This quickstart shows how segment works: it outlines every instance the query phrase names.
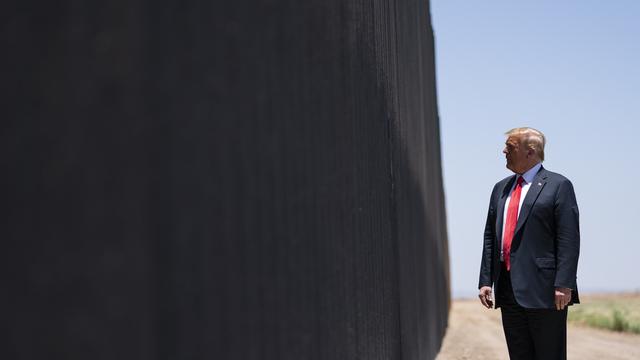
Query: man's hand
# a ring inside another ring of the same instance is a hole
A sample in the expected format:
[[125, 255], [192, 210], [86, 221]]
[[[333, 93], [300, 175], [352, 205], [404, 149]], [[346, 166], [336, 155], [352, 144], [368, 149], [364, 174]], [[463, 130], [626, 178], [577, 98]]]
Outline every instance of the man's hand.
[[493, 306], [493, 301], [491, 297], [492, 289], [490, 286], [482, 286], [479, 291], [479, 295], [478, 295], [483, 305], [487, 308], [492, 308]]
[[555, 291], [555, 305], [557, 310], [563, 310], [571, 300], [571, 294], [572, 290], [568, 288], [556, 288]]

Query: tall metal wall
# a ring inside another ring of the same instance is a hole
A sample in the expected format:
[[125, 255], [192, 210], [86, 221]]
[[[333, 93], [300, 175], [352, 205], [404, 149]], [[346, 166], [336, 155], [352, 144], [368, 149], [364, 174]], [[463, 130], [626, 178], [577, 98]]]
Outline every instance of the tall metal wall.
[[410, 0], [206, 1], [202, 0], [22, 1], [4, 4], [0, 17], [2, 131], [0, 135], [2, 203], [0, 275], [1, 323], [6, 332], [0, 339], [0, 359], [272, 359], [276, 360], [427, 359], [436, 355], [446, 326], [449, 299], [448, 259], [435, 88], [433, 42], [428, 1]]

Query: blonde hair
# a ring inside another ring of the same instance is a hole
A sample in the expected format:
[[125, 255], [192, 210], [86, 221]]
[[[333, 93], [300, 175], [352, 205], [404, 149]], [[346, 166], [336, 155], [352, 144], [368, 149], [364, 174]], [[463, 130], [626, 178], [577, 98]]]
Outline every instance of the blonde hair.
[[519, 136], [522, 144], [523, 144], [529, 149], [533, 149], [539, 157], [541, 161], [544, 161], [544, 148], [546, 143], [546, 139], [543, 133], [538, 130], [528, 127], [520, 127], [509, 130], [504, 134], [507, 136]]

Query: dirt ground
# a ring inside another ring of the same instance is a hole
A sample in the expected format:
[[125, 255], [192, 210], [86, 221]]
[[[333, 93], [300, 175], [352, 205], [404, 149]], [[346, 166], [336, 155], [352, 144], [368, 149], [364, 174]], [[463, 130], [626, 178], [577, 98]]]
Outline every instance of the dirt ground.
[[[449, 326], [440, 352], [436, 360], [468, 359], [489, 360], [509, 359], [501, 323], [500, 310], [485, 309], [478, 300], [457, 300], [452, 303], [449, 319]], [[568, 330], [568, 359], [579, 360], [607, 360], [640, 359], [640, 335], [619, 333], [579, 326], [569, 324]]]

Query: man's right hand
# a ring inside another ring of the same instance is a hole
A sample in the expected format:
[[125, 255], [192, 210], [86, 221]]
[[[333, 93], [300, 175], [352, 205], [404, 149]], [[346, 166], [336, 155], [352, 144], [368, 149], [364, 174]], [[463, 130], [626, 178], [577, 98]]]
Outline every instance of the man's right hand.
[[485, 307], [488, 308], [492, 308], [493, 306], [493, 301], [491, 296], [492, 292], [492, 288], [489, 286], [484, 286], [480, 288], [478, 297], [479, 296], [480, 300]]

